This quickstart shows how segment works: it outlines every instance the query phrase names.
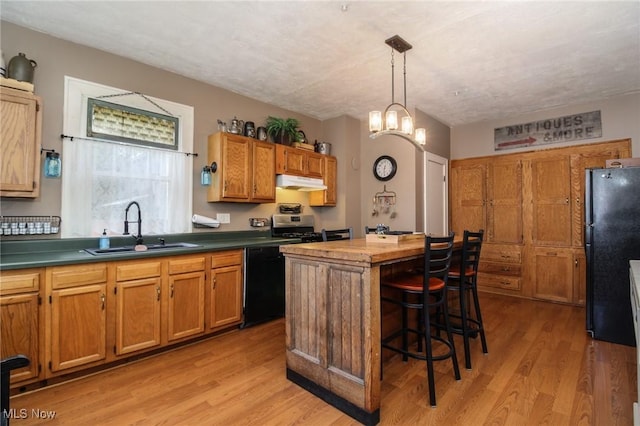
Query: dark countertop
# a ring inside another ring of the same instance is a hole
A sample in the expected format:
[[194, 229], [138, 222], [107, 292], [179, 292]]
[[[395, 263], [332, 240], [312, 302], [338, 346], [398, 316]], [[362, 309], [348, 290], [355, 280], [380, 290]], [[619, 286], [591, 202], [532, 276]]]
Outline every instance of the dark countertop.
[[[289, 244], [301, 241], [295, 239], [273, 238], [269, 231], [237, 231], [220, 233], [197, 233], [166, 235], [144, 236], [144, 244], [156, 244], [160, 238], [164, 238], [167, 244], [181, 242], [197, 244], [197, 247], [179, 248], [170, 248], [137, 252], [112, 253], [101, 255], [92, 255], [83, 249], [94, 249], [98, 247], [98, 238], [29, 240], [21, 241], [0, 241], [0, 270], [5, 270], [100, 262], [130, 259], [157, 257], [208, 252], [257, 246], [268, 246]], [[110, 242], [111, 247], [129, 246], [135, 242], [129, 237], [111, 237]]]

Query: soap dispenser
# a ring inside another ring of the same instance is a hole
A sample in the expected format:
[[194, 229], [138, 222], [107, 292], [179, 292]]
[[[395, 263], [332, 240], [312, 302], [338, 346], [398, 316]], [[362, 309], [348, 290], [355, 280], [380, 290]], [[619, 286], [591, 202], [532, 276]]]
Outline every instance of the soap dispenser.
[[110, 246], [110, 242], [109, 237], [106, 232], [106, 228], [105, 230], [104, 228], [102, 236], [100, 237], [99, 244], [99, 248], [102, 249], [108, 249]]

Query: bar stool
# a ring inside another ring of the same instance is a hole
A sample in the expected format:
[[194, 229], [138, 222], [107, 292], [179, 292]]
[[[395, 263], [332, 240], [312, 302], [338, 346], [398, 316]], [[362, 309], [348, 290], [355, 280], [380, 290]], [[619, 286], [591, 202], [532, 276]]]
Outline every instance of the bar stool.
[[[470, 342], [470, 337], [474, 338], [480, 335], [483, 353], [488, 354], [486, 339], [477, 291], [477, 275], [483, 238], [483, 229], [478, 232], [464, 231], [463, 244], [460, 262], [455, 264], [450, 267], [447, 286], [450, 291], [458, 291], [460, 314], [450, 314], [450, 316], [460, 320], [460, 326], [454, 323], [453, 332], [463, 336], [466, 369], [471, 369]], [[473, 316], [470, 308], [469, 301], [473, 303]]]
[[[454, 372], [455, 379], [460, 381], [460, 375], [447, 306], [447, 279], [452, 255], [454, 234], [452, 233], [447, 237], [438, 237], [426, 236], [425, 241], [424, 266], [424, 272], [420, 274], [405, 274], [382, 281], [381, 285], [401, 294], [400, 300], [395, 298], [382, 296], [380, 300], [401, 306], [402, 316], [401, 329], [381, 339], [382, 347], [401, 353], [405, 362], [410, 357], [426, 361], [429, 387], [429, 398], [431, 406], [436, 407], [435, 383], [433, 362], [451, 358]], [[409, 323], [408, 309], [417, 310], [419, 319], [418, 324], [414, 329]], [[418, 336], [418, 347], [416, 352], [409, 349], [408, 340], [409, 332]], [[442, 318], [443, 322], [431, 322], [430, 315], [432, 309], [439, 311], [443, 314], [435, 316]], [[439, 355], [433, 355], [433, 343], [446, 349], [446, 352]], [[402, 347], [395, 346], [391, 342], [401, 336]], [[446, 330], [446, 338], [440, 337], [440, 330]], [[424, 340], [425, 353], [422, 352], [422, 344]]]
[[0, 365], [0, 426], [9, 426], [11, 417], [10, 414], [10, 376], [12, 370], [28, 366], [30, 364], [30, 360], [25, 355], [15, 355], [1, 360]]

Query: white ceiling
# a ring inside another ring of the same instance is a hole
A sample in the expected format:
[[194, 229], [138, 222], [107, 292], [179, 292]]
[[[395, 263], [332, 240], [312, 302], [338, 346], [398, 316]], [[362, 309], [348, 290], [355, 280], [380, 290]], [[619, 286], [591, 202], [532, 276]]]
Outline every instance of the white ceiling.
[[[84, 45], [104, 50], [322, 120], [345, 114], [364, 119], [370, 110], [382, 110], [391, 100], [391, 49], [383, 41], [397, 33], [414, 46], [407, 54], [407, 108], [416, 108], [452, 126], [506, 117], [640, 91], [640, 2], [636, 1], [486, 1], [482, 2], [438, 1], [146, 1], [138, 2], [88, 1], [0, 1], [1, 19]], [[396, 53], [396, 101], [402, 102], [402, 56]]]

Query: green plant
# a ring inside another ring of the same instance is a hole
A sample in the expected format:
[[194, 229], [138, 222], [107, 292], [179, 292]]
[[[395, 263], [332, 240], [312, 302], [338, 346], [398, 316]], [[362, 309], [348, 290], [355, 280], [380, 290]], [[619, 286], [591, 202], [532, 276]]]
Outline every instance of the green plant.
[[266, 127], [268, 135], [272, 137], [274, 141], [278, 141], [282, 142], [284, 137], [289, 141], [297, 141], [299, 121], [294, 118], [280, 118], [269, 116], [266, 121]]

